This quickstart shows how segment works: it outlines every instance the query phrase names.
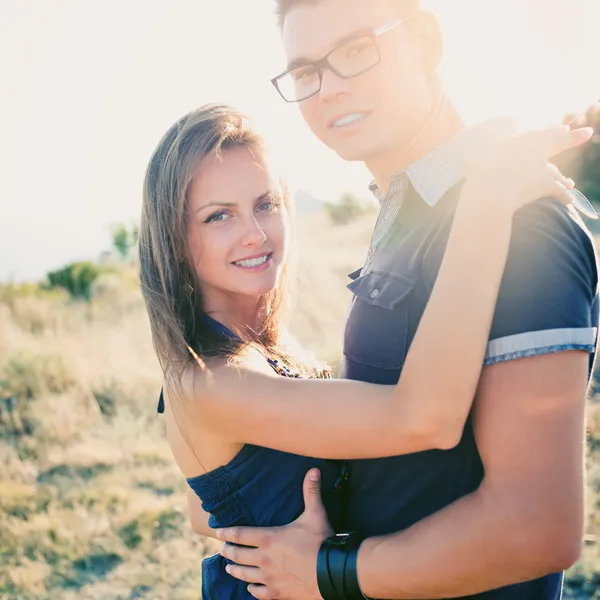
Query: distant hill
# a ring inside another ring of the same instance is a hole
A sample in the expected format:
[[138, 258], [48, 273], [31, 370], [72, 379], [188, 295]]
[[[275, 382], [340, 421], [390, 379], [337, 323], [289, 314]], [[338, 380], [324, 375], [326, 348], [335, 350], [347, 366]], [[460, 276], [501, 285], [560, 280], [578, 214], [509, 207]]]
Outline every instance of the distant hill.
[[313, 214], [323, 211], [324, 202], [316, 198], [306, 190], [299, 189], [296, 193], [294, 197], [296, 212], [299, 215]]

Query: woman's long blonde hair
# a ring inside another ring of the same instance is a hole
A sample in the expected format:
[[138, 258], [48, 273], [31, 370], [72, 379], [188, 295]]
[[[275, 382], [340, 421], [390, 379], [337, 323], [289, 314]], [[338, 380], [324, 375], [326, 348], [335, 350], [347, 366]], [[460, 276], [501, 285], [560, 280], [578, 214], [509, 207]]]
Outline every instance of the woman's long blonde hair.
[[[251, 126], [248, 118], [236, 109], [226, 105], [210, 104], [193, 111], [178, 120], [165, 134], [152, 155], [146, 173], [143, 191], [143, 203], [140, 227], [139, 250], [141, 288], [149, 316], [153, 342], [163, 373], [174, 375], [176, 380], [193, 359], [189, 347], [202, 359], [213, 356], [234, 356], [240, 351], [242, 344], [236, 340], [224, 338], [207, 323], [200, 287], [188, 250], [187, 235], [188, 207], [187, 196], [191, 181], [198, 172], [198, 166], [203, 158], [239, 147], [247, 147], [254, 152], [265, 152], [264, 140]], [[264, 297], [264, 321], [258, 331], [252, 332], [252, 341], [269, 353], [288, 360], [297, 368], [299, 363], [281, 349], [280, 338], [282, 312], [289, 294], [290, 280], [289, 267], [284, 265], [277, 287]], [[291, 217], [293, 212], [288, 193], [284, 189], [283, 202]]]

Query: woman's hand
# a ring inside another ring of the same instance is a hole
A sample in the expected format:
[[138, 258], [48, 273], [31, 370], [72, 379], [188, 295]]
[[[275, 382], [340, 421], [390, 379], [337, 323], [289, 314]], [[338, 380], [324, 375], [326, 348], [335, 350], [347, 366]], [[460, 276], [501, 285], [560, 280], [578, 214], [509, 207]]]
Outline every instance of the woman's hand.
[[465, 166], [465, 185], [471, 192], [465, 196], [476, 198], [480, 204], [483, 199], [501, 209], [506, 209], [512, 214], [525, 205], [544, 197], [555, 197], [568, 206], [574, 201], [569, 192], [574, 186], [573, 180], [565, 177], [556, 166], [549, 162], [550, 157], [587, 142], [593, 136], [593, 129], [588, 127], [571, 130], [565, 125], [532, 131], [504, 138], [477, 156], [468, 160]]

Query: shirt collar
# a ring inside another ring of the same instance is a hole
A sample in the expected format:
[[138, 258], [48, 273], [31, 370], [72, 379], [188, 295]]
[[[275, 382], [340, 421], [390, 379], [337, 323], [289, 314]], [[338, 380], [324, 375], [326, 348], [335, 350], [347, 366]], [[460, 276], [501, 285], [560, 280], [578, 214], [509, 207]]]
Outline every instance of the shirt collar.
[[[511, 134], [516, 131], [516, 122], [510, 117], [499, 117], [465, 129], [404, 170], [390, 176], [388, 194], [402, 189], [401, 181], [407, 178], [420, 196], [431, 208], [455, 185], [463, 178], [463, 163], [468, 156], [475, 154], [496, 141]], [[385, 198], [373, 180], [368, 187], [380, 202]]]

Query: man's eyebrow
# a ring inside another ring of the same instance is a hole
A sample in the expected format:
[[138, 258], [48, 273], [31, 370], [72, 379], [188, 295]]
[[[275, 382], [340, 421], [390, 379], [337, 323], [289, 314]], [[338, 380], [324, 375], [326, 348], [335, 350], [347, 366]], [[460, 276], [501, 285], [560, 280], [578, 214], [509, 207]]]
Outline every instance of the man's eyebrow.
[[371, 34], [373, 28], [361, 28], [343, 36], [334, 41], [330, 50], [318, 59], [313, 59], [305, 57], [299, 57], [289, 62], [285, 72], [287, 72], [296, 68], [309, 65], [316, 62], [338, 47], [363, 35]]

